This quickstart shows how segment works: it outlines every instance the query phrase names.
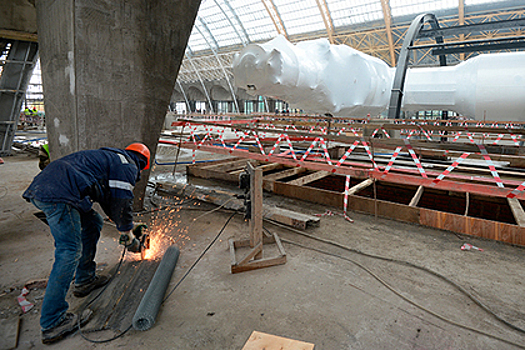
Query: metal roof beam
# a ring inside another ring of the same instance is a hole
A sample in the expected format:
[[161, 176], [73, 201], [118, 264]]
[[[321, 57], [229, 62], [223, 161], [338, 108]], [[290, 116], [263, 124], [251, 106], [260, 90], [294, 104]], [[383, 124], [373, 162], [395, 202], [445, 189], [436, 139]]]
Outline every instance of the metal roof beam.
[[[204, 39], [210, 47], [224, 75], [224, 77], [228, 85], [237, 112], [239, 111], [239, 108], [234, 90], [229, 77], [224, 67], [217, 54], [217, 52], [208, 42], [206, 38], [197, 26], [196, 28], [201, 35], [202, 35]], [[205, 23], [201, 18], [201, 21], [205, 24]], [[209, 28], [206, 25], [205, 26], [205, 28]]]
[[206, 89], [204, 82], [199, 72], [196, 68], [191, 57], [186, 52], [186, 58], [187, 56], [188, 60], [193, 68], [194, 71], [198, 77], [207, 99], [209, 104], [211, 113], [214, 113], [213, 106], [211, 99], [207, 90]]
[[[465, 43], [459, 44], [464, 46], [455, 46], [435, 49], [430, 52], [434, 55], [441, 55], [450, 54], [471, 52], [486, 51], [495, 51], [525, 48], [525, 39], [520, 41], [508, 42], [502, 43], [472, 44]], [[494, 42], [491, 38], [488, 42]]]
[[244, 39], [238, 31], [236, 26], [234, 25], [233, 24], [230, 18], [226, 13], [223, 8], [219, 4], [217, 0], [214, 0], [215, 4], [219, 7], [233, 28], [240, 39], [243, 46], [246, 46], [249, 42], [250, 44], [250, 38], [239, 17], [229, 2], [229, 0], [223, 0], [225, 5], [227, 6], [229, 10], [233, 15], [237, 23], [241, 29], [244, 35]]
[[518, 19], [498, 21], [481, 23], [464, 25], [455, 26], [437, 29], [421, 30], [419, 34], [418, 38], [429, 38], [441, 36], [450, 36], [464, 34], [470, 34], [474, 32], [486, 31], [490, 31], [502, 29], [518, 28], [525, 29], [525, 19]]
[[[207, 24], [202, 17], [198, 16], [197, 18], [204, 28], [210, 37], [213, 41], [214, 46], [215, 44], [215, 49], [219, 49], [219, 45], [217, 41], [209, 28]], [[206, 37], [207, 36], [204, 36], [198, 26], [195, 25], [195, 27], [201, 35], [203, 37], [210, 48], [213, 52], [213, 49]]]

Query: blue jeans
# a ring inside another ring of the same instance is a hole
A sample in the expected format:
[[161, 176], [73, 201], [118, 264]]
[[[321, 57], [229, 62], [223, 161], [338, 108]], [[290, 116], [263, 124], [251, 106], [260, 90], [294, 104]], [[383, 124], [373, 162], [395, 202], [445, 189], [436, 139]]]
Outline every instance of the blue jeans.
[[94, 260], [96, 249], [103, 223], [102, 217], [94, 210], [84, 213], [80, 212], [69, 204], [61, 203], [44, 202], [33, 199], [32, 203], [45, 214], [55, 242], [55, 259], [47, 286], [41, 312], [40, 324], [43, 331], [53, 328], [59, 324], [64, 318], [69, 306], [65, 299], [74, 276], [76, 285], [82, 285], [90, 282], [95, 278], [96, 264]]

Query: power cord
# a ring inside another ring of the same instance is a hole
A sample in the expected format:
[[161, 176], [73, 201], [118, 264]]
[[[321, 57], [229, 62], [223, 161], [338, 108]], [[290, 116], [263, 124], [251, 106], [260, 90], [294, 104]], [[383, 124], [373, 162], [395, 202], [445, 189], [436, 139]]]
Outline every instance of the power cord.
[[168, 299], [175, 290], [182, 282], [193, 269], [196, 265], [202, 258], [205, 254], [213, 245], [218, 239], [225, 229], [231, 220], [237, 213], [238, 212], [233, 212], [231, 216], [228, 219], [219, 232], [194, 262], [186, 272], [179, 280], [176, 284], [164, 299], [162, 302], [163, 303]]
[[9, 191], [7, 187], [5, 186], [0, 186], [4, 191], [5, 189], [5, 193], [3, 193], [0, 197], [0, 199], [2, 199], [7, 195]]
[[[109, 339], [101, 340], [95, 340], [87, 338], [82, 331], [81, 326], [81, 317], [82, 313], [102, 295], [109, 285], [109, 284], [114, 278], [118, 273], [122, 264], [125, 254], [127, 248], [124, 248], [119, 262], [115, 271], [113, 275], [108, 282], [90, 302], [85, 305], [79, 313], [78, 325], [79, 332], [82, 338], [92, 343], [105, 343], [110, 342], [117, 339], [121, 337], [125, 334], [132, 328], [132, 324], [126, 329], [116, 336]], [[215, 237], [186, 272], [179, 280], [162, 302], [163, 303], [168, 299], [175, 290], [182, 282], [193, 269], [211, 247], [218, 239], [237, 212], [233, 212], [217, 235]], [[192, 223], [198, 219], [210, 213], [220, 209], [229, 201], [223, 204], [223, 205], [208, 212], [194, 219]]]
[[[507, 326], [515, 330], [524, 333], [524, 330], [508, 322], [497, 315], [489, 309], [477, 299], [456, 283], [442, 275], [427, 268], [409, 262], [380, 256], [362, 252], [333, 241], [317, 237], [274, 222], [275, 221], [269, 221], [273, 224], [312, 239], [335, 246], [342, 249], [359, 254], [364, 256], [405, 265], [422, 270], [439, 278], [454, 286], [473, 301], [485, 311]], [[525, 346], [513, 342], [471, 327], [463, 325], [438, 314], [411, 300], [403, 295], [365, 266], [349, 258], [320, 249], [311, 247], [289, 240], [281, 238], [281, 241], [307, 249], [348, 261], [365, 271], [395, 294], [407, 302], [445, 322], [464, 329], [492, 338], [520, 348], [525, 349]], [[271, 234], [265, 227], [262, 228]]]

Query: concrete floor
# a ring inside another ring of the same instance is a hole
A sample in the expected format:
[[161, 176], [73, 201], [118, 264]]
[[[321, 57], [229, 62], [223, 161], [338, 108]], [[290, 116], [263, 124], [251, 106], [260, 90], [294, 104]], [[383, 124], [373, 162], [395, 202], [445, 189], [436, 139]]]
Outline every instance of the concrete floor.
[[[419, 269], [369, 257], [308, 238], [282, 228], [265, 225], [270, 231], [278, 233], [283, 239], [328, 252], [332, 256], [285, 242], [288, 260], [285, 265], [231, 275], [228, 238], [247, 238], [248, 227], [242, 216], [236, 215], [226, 228], [220, 238], [164, 304], [153, 328], [145, 332], [131, 331], [113, 342], [101, 344], [88, 343], [77, 334], [46, 348], [67, 349], [75, 348], [112, 349], [145, 347], [152, 349], [242, 349], [253, 330], [313, 343], [316, 350], [359, 349], [508, 349], [525, 348], [525, 335], [503, 324], [445, 281]], [[348, 223], [341, 216], [321, 217], [320, 227], [307, 229], [307, 233], [371, 254], [409, 262], [432, 270], [457, 283], [497, 314], [516, 326], [525, 328], [524, 262], [525, 249], [485, 240], [354, 213], [349, 213], [356, 223]], [[48, 227], [32, 214], [38, 211], [20, 197], [38, 171], [36, 156], [20, 155], [4, 158], [5, 163], [0, 167], [0, 319], [21, 313], [15, 299], [26, 281], [48, 277], [53, 259], [53, 242]], [[136, 219], [150, 223], [151, 229], [177, 240], [182, 253], [170, 284], [170, 290], [222, 228], [231, 214], [220, 210], [204, 215], [215, 206], [190, 200], [182, 210], [157, 211]], [[33, 290], [27, 297], [37, 306], [22, 317], [18, 349], [41, 349], [38, 315], [43, 290]], [[97, 260], [102, 270], [107, 270], [118, 262], [121, 250], [117, 242], [118, 232], [109, 224], [104, 227]], [[327, 208], [265, 194], [265, 202], [308, 214], [323, 213]], [[156, 166], [152, 178], [169, 177], [173, 166]], [[485, 251], [461, 251], [460, 246], [467, 241]], [[458, 326], [444, 319], [496, 336], [498, 340]], [[88, 334], [93, 339], [104, 339], [112, 334]], [[172, 198], [156, 196], [155, 201], [172, 201]], [[71, 307], [79, 304], [78, 300], [71, 298]], [[374, 276], [385, 282], [394, 292], [383, 285]], [[414, 302], [409, 303], [396, 293]], [[341, 208], [328, 208], [337, 212]]]

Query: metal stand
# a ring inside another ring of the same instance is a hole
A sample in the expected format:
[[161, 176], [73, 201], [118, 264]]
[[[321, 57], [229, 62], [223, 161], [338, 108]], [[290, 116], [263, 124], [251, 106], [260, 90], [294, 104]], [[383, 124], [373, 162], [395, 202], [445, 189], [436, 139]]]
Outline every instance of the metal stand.
[[[275, 233], [269, 237], [263, 236], [262, 224], [263, 222], [263, 198], [262, 181], [263, 173], [262, 169], [254, 168], [252, 164], [248, 161], [246, 169], [249, 174], [250, 180], [251, 215], [249, 220], [250, 238], [248, 239], [234, 241], [233, 238], [229, 240], [231, 260], [231, 273], [235, 273], [273, 266], [286, 263], [286, 254], [279, 238]], [[275, 243], [279, 251], [279, 256], [271, 258], [263, 258], [263, 248], [264, 244], [272, 244]], [[240, 260], [236, 260], [236, 249], [243, 248], [249, 247], [248, 253]]]

